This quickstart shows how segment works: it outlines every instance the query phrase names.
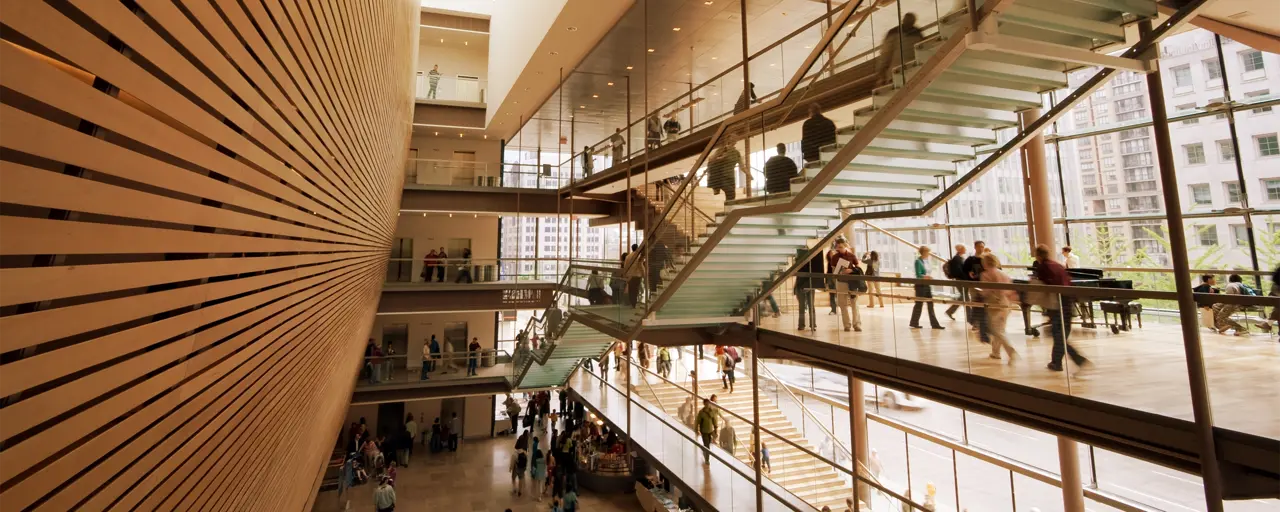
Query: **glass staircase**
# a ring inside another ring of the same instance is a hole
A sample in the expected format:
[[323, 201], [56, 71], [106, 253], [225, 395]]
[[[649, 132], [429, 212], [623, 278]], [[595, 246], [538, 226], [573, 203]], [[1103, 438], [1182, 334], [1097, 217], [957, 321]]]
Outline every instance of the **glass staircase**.
[[[1103, 70], [1085, 86], [1096, 87], [1118, 67], [1129, 69], [1150, 65], [1131, 58], [1135, 49], [1117, 57], [1095, 54], [1096, 49], [1124, 41], [1124, 25], [1156, 16], [1155, 0], [986, 0], [972, 19], [966, 7], [940, 17], [936, 32], [914, 45], [914, 60], [893, 65], [872, 94], [870, 105], [855, 111], [852, 124], [838, 128], [835, 142], [820, 148], [821, 160], [805, 166], [786, 191], [728, 201], [686, 253], [674, 255], [675, 264], [649, 304], [652, 325], [706, 324], [718, 317], [727, 322], [756, 302], [803, 261], [834, 238], [845, 222], [841, 212], [863, 207], [897, 210], [880, 216], [920, 215], [927, 213], [1011, 153], [1091, 91], [1083, 86], [1036, 121], [1020, 127], [1019, 112], [1042, 107], [1042, 93], [1067, 87], [1067, 72], [1081, 68], [1095, 56]], [[1166, 32], [1163, 26], [1134, 46], [1150, 45]], [[724, 133], [749, 132], [744, 127], [729, 127]], [[702, 181], [698, 169], [685, 179]], [[935, 196], [927, 206], [923, 200], [926, 191]], [[972, 169], [962, 176], [957, 168]], [[939, 192], [941, 182], [952, 184]]]

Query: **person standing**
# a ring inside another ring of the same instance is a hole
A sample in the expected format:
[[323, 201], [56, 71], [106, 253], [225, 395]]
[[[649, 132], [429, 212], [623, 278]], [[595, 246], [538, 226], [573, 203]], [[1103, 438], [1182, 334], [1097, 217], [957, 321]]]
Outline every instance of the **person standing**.
[[808, 112], [809, 116], [802, 125], [802, 132], [801, 151], [803, 160], [806, 164], [820, 161], [822, 147], [837, 143], [836, 128], [834, 122], [822, 115], [821, 107], [816, 103], [811, 103]]
[[627, 305], [635, 307], [638, 303], [639, 297], [642, 290], [644, 277], [648, 274], [647, 269], [647, 261], [643, 259], [643, 254], [639, 251], [634, 249], [628, 254], [626, 263], [624, 264], [627, 280]]
[[[812, 257], [798, 270], [803, 273], [812, 275], [807, 276], [800, 276], [796, 277], [794, 292], [797, 298], [798, 310], [798, 325], [797, 330], [804, 330], [806, 315], [808, 315], [810, 330], [816, 330], [815, 290], [821, 286], [823, 278], [813, 276], [823, 274], [825, 257], [822, 250], [818, 250], [816, 254]], [[803, 259], [806, 253], [805, 249], [797, 249], [797, 259]]]
[[468, 347], [468, 376], [473, 376], [477, 375], [481, 346], [478, 342], [478, 337], [473, 337]]
[[877, 75], [882, 85], [892, 83], [892, 70], [897, 67], [902, 66], [915, 61], [915, 45], [924, 39], [922, 31], [916, 25], [916, 14], [907, 12], [902, 18], [902, 22], [900, 26], [889, 30], [883, 40], [881, 52], [882, 57], [878, 65]]
[[[1050, 317], [1050, 324], [1053, 340], [1052, 359], [1046, 368], [1052, 371], [1063, 371], [1062, 361], [1064, 354], [1069, 355], [1075, 364], [1082, 368], [1091, 363], [1067, 342], [1070, 335], [1074, 299], [1068, 296], [1049, 292], [1050, 299], [1042, 306]], [[1043, 285], [1058, 286], [1071, 286], [1071, 281], [1064, 267], [1052, 258], [1050, 247], [1041, 243], [1035, 250], [1036, 264], [1032, 273]]]
[[437, 90], [442, 74], [439, 70], [438, 65], [434, 65], [432, 69], [428, 73], [429, 89], [427, 97], [429, 99], [435, 99], [437, 96]]
[[728, 390], [732, 394], [734, 389], [735, 379], [734, 369], [736, 362], [733, 356], [726, 350], [717, 356], [720, 369], [722, 373], [722, 379], [723, 389]]
[[[648, 287], [651, 297], [656, 293], [658, 288], [662, 282], [662, 273], [665, 269], [669, 260], [670, 252], [665, 244], [656, 236], [652, 243], [653, 247], [649, 250], [649, 256], [646, 263], [648, 280]], [[668, 225], [667, 229], [671, 229]]]
[[760, 452], [761, 456], [760, 458], [762, 467], [766, 473], [771, 473], [770, 453], [767, 445], [764, 440], [760, 440]]
[[[913, 330], [922, 328], [919, 322], [923, 308], [927, 305], [929, 320], [933, 329], [940, 330], [944, 328], [939, 324], [935, 315], [930, 284], [915, 284], [914, 289], [914, 295], [917, 299], [914, 303], [909, 325]], [[930, 279], [930, 271], [929, 262], [930, 248], [921, 245], [918, 249], [919, 256], [914, 262], [914, 273], [916, 279]]]
[[537, 447], [539, 438], [534, 437], [534, 448], [532, 452], [530, 476], [531, 478], [531, 492], [537, 496], [537, 501], [541, 503], [547, 475], [547, 464], [546, 457], [543, 451]]
[[458, 449], [462, 426], [462, 422], [458, 417], [456, 412], [452, 412], [449, 427], [449, 448], [451, 452], [456, 452]]
[[407, 452], [402, 462], [403, 466], [407, 468], [410, 456], [413, 454], [413, 447], [418, 436], [419, 428], [418, 424], [414, 419], [412, 413], [409, 413], [406, 418], [405, 424], [405, 428], [408, 434], [408, 438], [406, 442], [407, 446]]
[[[880, 275], [880, 259], [877, 251], [870, 251], [864, 261], [866, 268], [864, 274], [869, 277], [875, 277]], [[872, 281], [867, 281], [868, 308], [874, 307], [875, 302], [878, 298], [881, 308], [885, 307], [881, 290], [880, 282]]]
[[[766, 182], [766, 193], [771, 194], [791, 192], [791, 179], [797, 177], [798, 169], [794, 161], [786, 155], [786, 144], [779, 143], [776, 147], [777, 154], [767, 160], [764, 166], [764, 171]], [[781, 228], [780, 234], [786, 233]]]
[[423, 263], [423, 269], [421, 276], [424, 282], [431, 282], [433, 276], [435, 261], [438, 256], [435, 250], [432, 250], [424, 256]]
[[719, 419], [719, 414], [711, 405], [711, 401], [707, 399], [703, 399], [703, 406], [694, 419], [697, 430], [701, 437], [704, 449], [704, 465], [709, 465], [710, 453], [710, 446], [715, 434]]
[[463, 251], [461, 264], [459, 266], [459, 271], [455, 279], [455, 283], [460, 283], [465, 277], [466, 283], [471, 284], [473, 281], [471, 266], [471, 261], [472, 253], [470, 248], [464, 248]]
[[583, 177], [589, 177], [593, 171], [593, 164], [592, 151], [590, 146], [584, 146], [581, 158], [581, 162], [583, 173]]
[[663, 346], [659, 349], [657, 359], [657, 372], [661, 377], [669, 379], [671, 368], [671, 355], [668, 347]]
[[662, 129], [656, 113], [646, 118], [646, 134], [647, 148], [654, 151], [660, 147], [662, 135]]
[[431, 363], [430, 342], [425, 339], [422, 348], [422, 359], [420, 380], [428, 380], [431, 369]]
[[1061, 262], [1065, 268], [1070, 269], [1081, 268], [1081, 262], [1079, 256], [1073, 253], [1073, 250], [1071, 246], [1064, 246], [1061, 248], [1062, 260]]
[[437, 370], [437, 366], [441, 356], [441, 348], [436, 336], [434, 333], [431, 337], [429, 344], [429, 348], [431, 356], [430, 369], [433, 372]]
[[517, 446], [511, 457], [510, 463], [510, 467], [512, 482], [512, 493], [518, 496], [522, 496], [524, 487], [524, 479], [528, 469], [529, 460], [528, 453], [523, 447], [519, 446], [520, 440], [524, 440], [527, 444], [527, 432], [521, 436], [517, 442]]
[[749, 109], [751, 104], [757, 103], [758, 98], [754, 89], [754, 82], [748, 82], [747, 86], [736, 102], [733, 113], [736, 115]]
[[[963, 280], [963, 273], [964, 263], [967, 257], [967, 250], [965, 246], [961, 244], [957, 244], [954, 248], [953, 256], [945, 262], [943, 268], [945, 276], [950, 279], [957, 280]], [[968, 289], [963, 287], [955, 287], [960, 303], [953, 304], [945, 310], [945, 314], [954, 321], [954, 314], [968, 298]]]
[[449, 256], [443, 247], [440, 247], [437, 253], [437, 257], [435, 267], [437, 271], [438, 282], [443, 283], [445, 279], [446, 269], [448, 262], [447, 260]]
[[[1013, 364], [1018, 355], [1009, 343], [1007, 336], [1006, 329], [1011, 304], [1017, 303], [1018, 297], [1017, 293], [1011, 290], [996, 289], [982, 290], [983, 298], [988, 307], [986, 316], [988, 331], [991, 341], [991, 351], [989, 357], [997, 360], [1001, 359], [1002, 348], [1009, 356], [1009, 364]], [[1008, 284], [1012, 282], [1011, 278], [1001, 270], [1001, 263], [993, 253], [988, 252], [983, 255], [983, 271], [979, 277], [979, 281]]]
[[718, 445], [731, 456], [735, 456], [736, 432], [728, 418], [725, 418], [720, 427], [720, 430], [717, 437]]
[[377, 512], [394, 512], [396, 503], [396, 496], [394, 488], [391, 486], [390, 479], [386, 474], [380, 477], [378, 486], [373, 493], [373, 501]]
[[[852, 291], [857, 284], [852, 281], [836, 280], [836, 293], [837, 305], [840, 312], [844, 331], [852, 331], [861, 332], [861, 324], [856, 297]], [[853, 275], [853, 268], [859, 264], [857, 257], [850, 248], [846, 240], [841, 238], [836, 240], [836, 250], [827, 255], [829, 268], [834, 270], [833, 274], [840, 275]], [[852, 314], [848, 313], [851, 308]]]
[[707, 166], [707, 185], [716, 193], [724, 193], [726, 201], [733, 201], [736, 196], [736, 169], [742, 162], [742, 155], [733, 144], [724, 143], [716, 152]]
[[614, 134], [610, 136], [610, 140], [612, 155], [612, 167], [621, 164], [625, 157], [626, 151], [626, 141], [621, 132], [621, 128], [616, 128]]

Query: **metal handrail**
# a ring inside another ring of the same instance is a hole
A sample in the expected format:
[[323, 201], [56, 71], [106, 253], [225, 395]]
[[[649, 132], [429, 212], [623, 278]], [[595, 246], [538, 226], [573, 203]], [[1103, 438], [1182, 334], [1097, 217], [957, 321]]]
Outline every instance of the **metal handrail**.
[[[746, 304], [743, 310], [750, 310], [771, 293], [786, 279], [796, 274], [801, 266], [828, 244], [851, 222], [873, 219], [928, 215], [947, 202], [987, 171], [1014, 153], [1081, 100], [1091, 94], [1115, 73], [1115, 68], [1103, 68], [1039, 118], [1023, 127], [1019, 133], [968, 172], [963, 175], [923, 206], [900, 210], [891, 210], [853, 214], [847, 216], [794, 265], [790, 267]], [[1168, 34], [1190, 20], [1202, 2], [1195, 2], [1179, 10], [1120, 55], [1119, 58], [1137, 58], [1149, 50]], [[851, 143], [837, 153], [836, 160], [844, 160], [838, 167], [827, 164], [810, 186], [824, 187], [835, 175], [833, 169], [845, 167], [854, 155], [846, 153]], [[923, 90], [927, 76], [923, 73], [919, 73], [904, 86], [904, 91], [911, 89]], [[959, 43], [973, 27], [962, 27], [951, 38]], [[999, 2], [987, 2], [981, 9], [989, 16]], [[797, 198], [805, 205], [817, 193], [816, 189]], [[931, 60], [945, 59], [947, 53], [940, 50]], [[772, 210], [777, 208], [760, 206], [759, 210]]]
[[763, 370], [762, 375], [766, 376], [775, 383], [779, 385], [793, 401], [799, 405], [804, 414], [810, 418], [821, 430], [823, 433], [832, 439], [834, 446], [838, 447], [848, 456], [851, 461], [857, 462], [861, 465], [853, 455], [852, 451], [841, 442], [837, 436], [825, 427], [822, 423], [804, 403], [791, 391], [790, 387], [786, 385], [764, 364], [755, 364], [756, 367]]
[[571, 309], [562, 319], [556, 332], [548, 332], [544, 324], [546, 317], [551, 308], [558, 308], [558, 303], [568, 286], [569, 279], [575, 275], [575, 270], [582, 270], [603, 271], [608, 274], [615, 274], [620, 273], [620, 269], [616, 267], [603, 267], [591, 265], [570, 264], [565, 273], [553, 291], [550, 305], [545, 309], [541, 319], [535, 314], [531, 316], [523, 332], [530, 333], [536, 333], [537, 325], [543, 325], [543, 336], [548, 346], [540, 358], [535, 350], [530, 350], [528, 361], [516, 373], [515, 384], [521, 382], [534, 362], [544, 366], [557, 346], [560, 338], [574, 320], [576, 316]]

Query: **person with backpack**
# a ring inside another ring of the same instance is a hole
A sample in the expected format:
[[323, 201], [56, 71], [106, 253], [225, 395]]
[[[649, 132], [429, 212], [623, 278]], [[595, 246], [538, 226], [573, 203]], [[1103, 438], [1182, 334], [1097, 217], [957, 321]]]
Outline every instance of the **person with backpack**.
[[[512, 455], [510, 463], [510, 468], [512, 480], [512, 493], [518, 496], [523, 496], [525, 474], [527, 473], [529, 463], [529, 459], [527, 451], [521, 448], [517, 448]], [[527, 441], [525, 432], [521, 438]]]
[[[1235, 336], [1247, 336], [1248, 332], [1246, 327], [1232, 318], [1233, 315], [1241, 310], [1241, 305], [1218, 303], [1213, 305], [1214, 327], [1221, 333], [1225, 334], [1227, 330], [1233, 330]], [[1224, 290], [1224, 294], [1231, 295], [1257, 295], [1254, 291], [1243, 283], [1242, 277], [1237, 274], [1231, 274], [1228, 278], [1228, 284]]]
[[[958, 280], [962, 280], [963, 270], [967, 250], [965, 246], [961, 244], [957, 244], [954, 248], [954, 253], [952, 257], [944, 263], [942, 269], [945, 276], [949, 279]], [[947, 308], [944, 312], [948, 317], [954, 320], [954, 314], [962, 305], [957, 303]], [[955, 289], [958, 297], [961, 302], [967, 301], [968, 293], [966, 288], [956, 287]]]
[[697, 414], [695, 418], [695, 425], [697, 430], [701, 437], [704, 449], [704, 465], [709, 465], [710, 453], [710, 446], [712, 441], [715, 436], [717, 426], [719, 422], [719, 413], [711, 405], [711, 400], [704, 399], [702, 408]]
[[732, 393], [734, 388], [735, 378], [734, 370], [735, 364], [734, 358], [726, 350], [718, 356], [719, 368], [722, 373], [722, 389], [725, 389]]
[[661, 347], [658, 352], [657, 365], [657, 372], [661, 377], [669, 379], [671, 368], [671, 355], [668, 347]]
[[[856, 297], [853, 292], [861, 286], [865, 286], [865, 281], [856, 281], [836, 280], [836, 292], [837, 306], [840, 311], [843, 328], [846, 332], [851, 330], [861, 332], [861, 325]], [[845, 239], [839, 238], [836, 242], [836, 249], [827, 255], [829, 273], [837, 275], [856, 275], [854, 269], [858, 268], [859, 262]], [[857, 273], [861, 273], [860, 268]]]

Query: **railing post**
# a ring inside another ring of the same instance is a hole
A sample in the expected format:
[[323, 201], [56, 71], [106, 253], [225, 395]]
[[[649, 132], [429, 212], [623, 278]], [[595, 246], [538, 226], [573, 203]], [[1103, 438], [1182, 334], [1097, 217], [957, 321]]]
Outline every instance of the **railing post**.
[[[1208, 512], [1222, 512], [1222, 484], [1214, 437], [1214, 425], [1201, 344], [1197, 305], [1194, 298], [1179, 193], [1179, 183], [1176, 175], [1161, 74], [1157, 65], [1154, 71], [1147, 75], [1147, 85], [1151, 106], [1156, 153], [1168, 224], [1167, 231], [1175, 279], [1193, 413], [1199, 439], [1201, 473]], [[1139, 22], [1139, 33], [1144, 38], [1153, 31], [1150, 19]]]
[[762, 466], [760, 445], [761, 441], [760, 422], [759, 369], [759, 334], [758, 330], [754, 332], [751, 359], [751, 375], [753, 418], [752, 428], [754, 440], [751, 449], [753, 450], [751, 456], [755, 473], [756, 499], [756, 510], [763, 510]]
[[849, 413], [851, 440], [850, 444], [852, 469], [854, 476], [852, 484], [852, 490], [855, 507], [858, 506], [860, 496], [866, 494], [868, 490], [862, 483], [859, 477], [861, 473], [861, 467], [866, 466], [868, 455], [868, 442], [866, 430], [866, 413], [864, 395], [863, 382], [855, 377], [850, 371], [847, 375], [849, 394]]

